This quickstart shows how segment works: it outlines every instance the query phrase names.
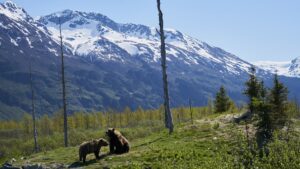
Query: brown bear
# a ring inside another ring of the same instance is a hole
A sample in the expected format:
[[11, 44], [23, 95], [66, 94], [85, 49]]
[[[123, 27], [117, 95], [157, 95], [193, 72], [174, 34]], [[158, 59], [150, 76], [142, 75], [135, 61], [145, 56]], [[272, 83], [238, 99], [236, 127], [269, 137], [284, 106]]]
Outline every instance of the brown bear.
[[107, 137], [108, 135], [109, 141], [110, 153], [113, 153], [120, 154], [129, 152], [129, 143], [127, 139], [117, 130], [116, 130], [113, 128], [109, 128], [106, 133]]
[[99, 153], [102, 146], [108, 146], [108, 142], [104, 139], [100, 138], [101, 139], [95, 140], [84, 142], [79, 146], [79, 161], [83, 161], [83, 163], [85, 163], [86, 157], [87, 154], [94, 153], [96, 158], [99, 159]]

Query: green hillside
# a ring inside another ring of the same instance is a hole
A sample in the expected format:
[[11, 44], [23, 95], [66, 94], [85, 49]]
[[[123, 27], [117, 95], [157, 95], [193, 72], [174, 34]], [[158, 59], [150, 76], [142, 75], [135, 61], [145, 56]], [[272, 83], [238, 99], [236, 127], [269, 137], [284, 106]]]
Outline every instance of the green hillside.
[[[176, 128], [174, 133], [169, 135], [162, 125], [144, 127], [122, 128], [120, 129], [123, 133], [131, 142], [131, 149], [129, 153], [121, 155], [107, 155], [108, 150], [107, 146], [101, 150], [102, 158], [96, 161], [93, 154], [87, 156], [87, 164], [82, 164], [82, 162], [78, 162], [78, 146], [74, 146], [67, 148], [59, 148], [34, 154], [28, 156], [16, 157], [16, 162], [12, 162], [15, 166], [38, 165], [55, 168], [59, 167], [66, 168], [75, 168], [79, 167], [88, 168], [247, 168], [249, 160], [253, 163], [251, 167], [268, 168], [287, 168], [294, 167], [299, 168], [300, 158], [298, 131], [300, 123], [294, 119], [294, 131], [289, 134], [285, 132], [281, 133], [280, 139], [276, 139], [273, 143], [269, 145], [270, 151], [269, 158], [259, 158], [257, 154], [250, 153], [247, 144], [244, 124], [235, 124], [231, 121], [235, 114], [213, 114], [194, 120], [192, 124], [188, 121], [176, 124]], [[249, 125], [250, 141], [254, 143], [253, 136], [253, 126]], [[94, 135], [98, 135], [103, 138], [104, 130], [93, 131]], [[290, 137], [289, 143], [284, 138]]]

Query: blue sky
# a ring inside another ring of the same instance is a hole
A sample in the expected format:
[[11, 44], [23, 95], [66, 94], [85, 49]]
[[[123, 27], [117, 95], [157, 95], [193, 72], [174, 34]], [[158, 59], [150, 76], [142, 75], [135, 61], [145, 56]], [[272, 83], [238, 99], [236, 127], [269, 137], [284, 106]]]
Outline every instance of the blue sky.
[[[286, 61], [291, 60], [300, 55], [300, 0], [195, 0], [161, 0], [164, 14], [165, 23], [165, 27], [177, 29], [200, 40], [208, 43], [214, 46], [220, 47], [250, 62], [260, 60]], [[157, 26], [157, 17], [156, 0], [58, 0], [12, 0], [25, 9], [30, 15], [35, 16], [45, 15], [57, 11], [68, 9], [98, 12], [106, 15], [117, 22], [126, 23], [130, 22], [144, 24], [150, 26]]]

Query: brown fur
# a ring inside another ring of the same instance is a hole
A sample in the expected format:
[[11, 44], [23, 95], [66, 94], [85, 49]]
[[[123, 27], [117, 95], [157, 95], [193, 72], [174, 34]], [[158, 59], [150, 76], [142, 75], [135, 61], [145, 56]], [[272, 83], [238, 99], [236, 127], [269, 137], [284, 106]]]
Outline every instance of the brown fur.
[[113, 128], [109, 128], [106, 133], [106, 134], [109, 138], [110, 153], [113, 153], [120, 154], [129, 152], [129, 148], [130, 148], [128, 140], [117, 130], [116, 130]]
[[99, 153], [102, 146], [108, 146], [108, 142], [104, 139], [100, 138], [102, 139], [95, 140], [84, 142], [79, 146], [79, 161], [83, 161], [85, 163], [87, 153], [88, 154], [94, 153], [96, 158], [98, 159], [99, 157]]

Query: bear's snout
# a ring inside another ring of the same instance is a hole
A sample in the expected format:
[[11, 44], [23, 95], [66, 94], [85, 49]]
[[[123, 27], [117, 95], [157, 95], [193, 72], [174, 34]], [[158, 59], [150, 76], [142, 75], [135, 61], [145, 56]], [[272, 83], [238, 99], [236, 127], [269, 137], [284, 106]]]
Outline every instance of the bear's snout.
[[104, 146], [108, 146], [108, 142], [103, 142], [102, 146], [103, 145]]

